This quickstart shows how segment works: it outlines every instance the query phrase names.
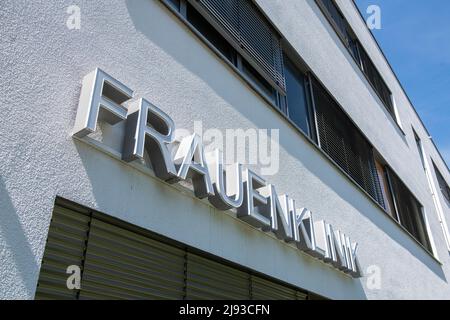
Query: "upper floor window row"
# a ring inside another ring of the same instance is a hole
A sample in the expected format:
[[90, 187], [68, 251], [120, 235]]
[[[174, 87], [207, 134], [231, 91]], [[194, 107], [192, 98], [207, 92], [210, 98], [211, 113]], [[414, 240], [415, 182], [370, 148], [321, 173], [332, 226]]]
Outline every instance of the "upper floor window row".
[[396, 119], [395, 111], [392, 94], [375, 65], [365, 50], [336, 4], [334, 0], [316, 0], [316, 1], [336, 31], [351, 55], [355, 60], [360, 69], [362, 70], [369, 82], [387, 110], [391, 115], [393, 119]]
[[[251, 0], [162, 0], [170, 4], [218, 53], [230, 63], [286, 116], [292, 123], [315, 143], [344, 172], [375, 201], [389, 213], [395, 220], [401, 224], [420, 242], [428, 249], [429, 244], [420, 205], [414, 197], [394, 174], [390, 174], [389, 183], [387, 179], [387, 166], [382, 166], [376, 160], [374, 148], [331, 95], [309, 71], [293, 57], [279, 48], [272, 49], [272, 55], [282, 51], [282, 56], [274, 59], [282, 64], [278, 74], [283, 75], [283, 80], [278, 82], [258, 66], [258, 62], [252, 61], [256, 56], [249, 56], [235, 43], [239, 37], [244, 43], [246, 35], [239, 36], [239, 30], [249, 30], [253, 25], [255, 35], [266, 21], [259, 15], [239, 13], [239, 28], [235, 26], [233, 17], [239, 10], [248, 11], [257, 10], [256, 7], [243, 6], [242, 2], [249, 4]], [[269, 36], [267, 32], [265, 37], [259, 41], [269, 41], [275, 48], [279, 45], [275, 35]], [[255, 18], [260, 19], [256, 25], [253, 22], [246, 26], [242, 26]], [[219, 26], [217, 20], [221, 20], [220, 24], [228, 24], [226, 28]], [[264, 43], [261, 47], [247, 50], [264, 50]], [[271, 30], [266, 25], [264, 31]], [[220, 14], [226, 16], [219, 19]], [[235, 33], [232, 37], [228, 33]]]

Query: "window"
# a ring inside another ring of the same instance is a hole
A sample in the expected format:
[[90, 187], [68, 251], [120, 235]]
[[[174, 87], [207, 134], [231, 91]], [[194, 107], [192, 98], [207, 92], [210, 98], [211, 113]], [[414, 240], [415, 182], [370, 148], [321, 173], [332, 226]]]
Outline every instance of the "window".
[[[58, 199], [53, 212], [38, 281], [35, 298], [40, 299], [90, 300], [105, 299], [119, 300], [123, 299], [144, 300], [162, 299], [167, 300], [241, 299], [246, 300], [294, 300], [317, 299], [318, 297], [300, 289], [259, 274], [240, 266], [226, 262], [219, 258], [207, 255], [199, 251], [101, 213], [95, 212], [64, 200]], [[81, 270], [81, 288], [71, 290], [66, 286], [67, 277], [66, 270], [69, 265], [79, 266]]]
[[252, 1], [248, 0], [188, 0], [192, 5], [203, 14], [208, 17], [213, 24], [229, 39], [230, 43], [245, 59], [249, 63], [276, 88], [284, 93], [285, 91], [285, 82], [283, 72], [283, 66], [281, 42], [281, 37]]
[[399, 223], [419, 242], [430, 252], [432, 252], [432, 250], [423, 214], [423, 208], [421, 205], [397, 175], [387, 168], [389, 179], [391, 183], [393, 196], [397, 212]]
[[407, 187], [394, 172], [390, 169], [386, 163], [377, 156], [375, 160], [376, 169], [380, 178], [381, 192], [384, 200], [386, 212], [403, 227], [420, 243], [432, 254], [431, 244], [429, 239], [423, 212], [423, 208], [421, 205]]
[[340, 11], [332, 0], [320, 0], [320, 1], [323, 6], [327, 11], [335, 26], [336, 27], [337, 27], [341, 34], [343, 36], [347, 34], [348, 26], [347, 28], [346, 22], [344, 17]]
[[211, 26], [209, 22], [196, 10], [187, 2], [186, 11], [186, 17], [188, 22], [197, 30], [217, 49], [231, 62], [236, 65], [236, 52], [233, 47], [229, 44], [219, 32]]
[[276, 92], [272, 86], [246, 61], [242, 59], [241, 63], [242, 67], [241, 68], [243, 72], [253, 83], [257, 85], [268, 98], [274, 103], [276, 103]]
[[437, 168], [436, 164], [433, 161], [433, 164], [436, 175], [440, 189], [443, 195], [450, 204], [450, 188], [445, 180], [443, 176]]
[[[266, 72], [260, 67], [256, 67], [259, 63], [255, 57], [245, 53], [245, 58], [242, 53], [241, 46], [234, 43], [231, 30], [225, 30], [217, 25], [221, 25], [217, 20], [223, 21], [215, 15], [226, 15], [223, 19], [233, 20], [233, 11], [235, 15], [239, 7], [236, 0], [230, 0], [219, 2], [212, 0], [193, 1], [192, 3], [185, 0], [171, 1], [173, 0], [162, 0], [182, 14], [188, 23], [195, 29], [232, 64], [243, 74], [245, 78], [258, 88], [260, 92], [269, 100], [281, 109], [282, 99], [279, 98], [285, 94], [285, 84], [282, 65], [282, 58], [276, 59], [281, 67], [281, 73], [273, 72], [277, 75], [268, 76]], [[258, 22], [265, 26], [265, 31], [271, 33], [269, 26], [262, 20]], [[277, 43], [271, 43], [271, 50], [281, 50]], [[224, 6], [219, 10], [214, 11], [214, 6]], [[244, 10], [255, 10], [246, 5]], [[276, 35], [272, 35], [273, 39], [277, 39]], [[272, 58], [276, 57], [276, 53], [274, 52]], [[222, 12], [225, 7], [229, 8]], [[246, 23], [240, 23], [244, 26]], [[212, 21], [216, 21], [214, 25]], [[267, 68], [271, 68], [266, 65]]]
[[[301, 130], [313, 140], [339, 167], [395, 220], [402, 225], [426, 248], [431, 251], [421, 205], [401, 181], [378, 156], [370, 143], [328, 92], [311, 74], [301, 71], [290, 57], [282, 52], [280, 37], [262, 15], [251, 0], [163, 0], [173, 7], [224, 57], [238, 69], [241, 75], [257, 87], [259, 92], [275, 105]], [[316, 0], [372, 86], [391, 115], [395, 119], [394, 104], [391, 93], [378, 71], [333, 0]], [[450, 200], [450, 189], [441, 187], [446, 196]]]
[[359, 50], [358, 50], [361, 58], [361, 62], [364, 72], [368, 78], [369, 81], [373, 87], [384, 104], [388, 111], [395, 120], [396, 117], [392, 99], [392, 95], [389, 89], [372, 61], [366, 52], [358, 41]]
[[294, 64], [289, 58], [285, 56], [284, 59], [287, 93], [286, 97], [287, 103], [287, 115], [303, 132], [314, 139], [315, 131], [313, 124], [313, 110], [311, 110], [311, 106], [308, 102], [309, 92], [308, 78], [307, 75], [297, 69]]
[[319, 6], [332, 25], [336, 30], [339, 36], [358, 65], [366, 76], [369, 82], [392, 117], [394, 119], [396, 119], [395, 111], [392, 98], [392, 94], [385, 82], [367, 53], [363, 47], [338, 7], [333, 0], [316, 0]]
[[340, 167], [377, 202], [383, 207], [385, 206], [379, 179], [374, 161], [373, 149], [371, 145], [334, 100], [316, 80], [313, 80], [313, 93], [317, 119], [320, 146], [336, 163]]
[[[450, 251], [450, 237], [445, 217], [443, 211], [440, 199], [437, 195], [437, 191], [436, 185], [432, 177], [426, 157], [424, 153], [422, 142], [415, 130], [413, 128], [413, 132], [420, 159], [421, 159], [422, 166], [425, 173], [430, 191], [436, 210], [437, 214], [446, 242], [448, 248]], [[435, 171], [437, 171], [436, 168], [435, 166]]]

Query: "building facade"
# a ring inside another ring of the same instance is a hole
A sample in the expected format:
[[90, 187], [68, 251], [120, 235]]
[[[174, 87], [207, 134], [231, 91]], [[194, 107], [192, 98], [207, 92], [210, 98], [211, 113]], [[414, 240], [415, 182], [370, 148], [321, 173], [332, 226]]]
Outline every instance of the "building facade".
[[[107, 1], [47, 2], [5, 1], [0, 8], [1, 47], [0, 206], [0, 299], [68, 298], [261, 299], [450, 299], [450, 245], [450, 171], [352, 0], [199, 0], [171, 0]], [[226, 165], [233, 156], [241, 163], [226, 169], [220, 165], [222, 152]], [[231, 137], [245, 141], [229, 145]]]

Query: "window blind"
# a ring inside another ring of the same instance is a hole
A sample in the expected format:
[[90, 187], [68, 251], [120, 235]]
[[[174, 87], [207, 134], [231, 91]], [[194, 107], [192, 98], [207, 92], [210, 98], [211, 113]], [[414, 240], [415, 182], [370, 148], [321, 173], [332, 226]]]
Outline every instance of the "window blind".
[[385, 207], [379, 179], [374, 160], [373, 149], [369, 143], [331, 97], [319, 83], [314, 78], [312, 82], [314, 99], [316, 111], [320, 147], [360, 186], [376, 201], [382, 206]]
[[265, 75], [266, 79], [285, 94], [286, 88], [283, 67], [283, 57], [280, 36], [251, 0], [190, 0], [190, 3], [210, 17], [232, 43], [239, 52], [260, 72]]

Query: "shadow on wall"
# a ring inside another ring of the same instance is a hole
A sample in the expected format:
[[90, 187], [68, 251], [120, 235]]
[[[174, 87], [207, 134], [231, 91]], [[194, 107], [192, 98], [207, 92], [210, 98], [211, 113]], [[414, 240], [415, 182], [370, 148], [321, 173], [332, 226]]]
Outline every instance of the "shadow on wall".
[[[441, 267], [436, 261], [392, 221], [355, 186], [338, 170], [322, 155], [313, 147], [304, 142], [304, 138], [299, 138], [299, 145], [303, 144], [306, 148], [294, 148], [287, 142], [292, 134], [290, 130], [282, 130], [280, 132], [280, 146], [286, 152], [301, 162], [306, 169], [319, 179], [345, 201], [350, 204], [359, 212], [365, 215], [372, 223], [407, 250], [420, 261], [430, 270], [445, 281], [445, 276]], [[181, 65], [200, 78], [218, 95], [230, 105], [235, 107], [237, 112], [250, 121], [258, 128], [270, 128], [274, 126], [267, 119], [257, 119], [250, 108], [242, 107], [242, 101], [239, 101], [239, 95], [224, 87], [214, 74], [205, 71], [204, 61], [198, 61], [183, 50], [178, 50], [172, 39], [163, 32], [158, 24], [159, 20], [151, 10], [143, 10], [142, 3], [130, 0], [126, 2], [128, 11], [135, 28]], [[155, 1], [157, 5], [166, 10], [159, 1]], [[172, 14], [167, 10], [168, 16]]]
[[[35, 282], [36, 278], [31, 270], [38, 270], [37, 264], [24, 230], [19, 220], [18, 213], [14, 207], [2, 177], [0, 177], [0, 252], [1, 270], [0, 272], [2, 279], [0, 279], [0, 298], [13, 299], [15, 294], [20, 294], [19, 298], [32, 298], [35, 291]], [[17, 289], [18, 285], [23, 285], [26, 292], [26, 297], [20, 293], [22, 289]], [[7, 278], [7, 275], [13, 275], [17, 272], [21, 279]]]

